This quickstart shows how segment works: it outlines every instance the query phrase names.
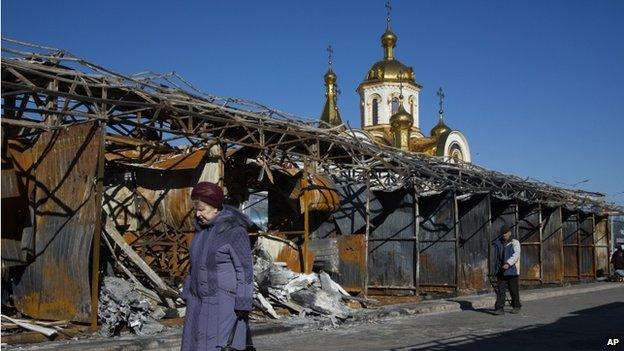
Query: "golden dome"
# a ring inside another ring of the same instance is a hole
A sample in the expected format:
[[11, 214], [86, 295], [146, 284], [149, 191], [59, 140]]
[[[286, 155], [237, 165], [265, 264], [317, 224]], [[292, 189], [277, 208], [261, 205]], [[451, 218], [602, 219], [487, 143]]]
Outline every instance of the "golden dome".
[[385, 32], [382, 35], [380, 39], [383, 47], [385, 48], [389, 47], [394, 48], [396, 45], [397, 39], [398, 39], [395, 33], [393, 32], [388, 28], [387, 28]]
[[439, 121], [436, 126], [434, 126], [430, 132], [431, 136], [440, 136], [446, 133], [451, 131], [451, 129], [444, 123], [442, 118], [440, 118]]
[[337, 78], [335, 74], [330, 67], [327, 72], [324, 76], [324, 80], [326, 84], [333, 84], [335, 83]]
[[416, 85], [415, 76], [412, 68], [406, 66], [397, 60], [385, 60], [376, 62], [369, 70], [365, 79], [365, 82], [383, 81], [408, 82]]
[[420, 87], [415, 80], [415, 75], [413, 69], [405, 65], [396, 59], [393, 51], [398, 39], [395, 33], [394, 33], [388, 27], [381, 37], [381, 42], [384, 49], [384, 59], [377, 62], [368, 70], [365, 78], [363, 84], [385, 82], [405, 82]]
[[398, 111], [390, 117], [389, 121], [392, 128], [394, 129], [398, 127], [402, 129], [409, 128], [413, 125], [414, 120], [412, 115], [409, 114], [403, 107], [401, 102], [399, 105]]

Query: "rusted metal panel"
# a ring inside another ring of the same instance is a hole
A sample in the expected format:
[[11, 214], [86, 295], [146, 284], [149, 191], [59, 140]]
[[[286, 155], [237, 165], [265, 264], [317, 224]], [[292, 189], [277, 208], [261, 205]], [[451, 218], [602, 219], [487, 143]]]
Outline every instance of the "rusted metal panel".
[[21, 276], [15, 279], [14, 294], [16, 306], [21, 312], [34, 318], [55, 320], [64, 319], [85, 322], [89, 320], [91, 310], [89, 270], [90, 248], [97, 216], [101, 213], [101, 205], [95, 202], [97, 163], [97, 158], [101, 134], [97, 125], [89, 123], [51, 132], [43, 133], [35, 144], [32, 151], [36, 163], [30, 174], [36, 182], [35, 195], [33, 201], [35, 212], [35, 240], [36, 257], [33, 262], [26, 266]]
[[375, 192], [371, 194], [381, 205], [382, 211], [372, 214], [371, 223], [371, 230], [369, 238], [368, 284], [370, 288], [414, 289], [414, 283], [415, 244], [414, 229], [415, 222], [414, 211], [415, 202], [412, 189], [404, 188], [393, 192]]
[[599, 276], [604, 276], [609, 275], [610, 265], [609, 266], [608, 235], [608, 216], [595, 216], [594, 240], [595, 249], [596, 275]]
[[175, 167], [165, 170], [121, 165], [107, 170], [106, 179], [107, 187], [104, 202], [104, 208], [126, 240], [153, 270], [165, 278], [183, 277], [188, 271], [188, 249], [195, 230], [193, 219], [190, 192], [201, 176], [203, 168], [201, 163], [195, 168], [179, 169]]
[[579, 219], [579, 249], [580, 257], [579, 261], [580, 265], [580, 276], [586, 278], [595, 278], [595, 271], [594, 267], [595, 263], [594, 259], [594, 237], [593, 233], [594, 225], [594, 219], [593, 214], [587, 214], [581, 213]]
[[564, 274], [563, 257], [562, 216], [562, 212], [560, 207], [543, 207], [542, 208], [543, 227], [542, 242], [541, 248], [542, 252], [542, 283], [562, 283]]
[[520, 277], [524, 284], [530, 284], [539, 283], [541, 278], [541, 254], [540, 250], [541, 242], [541, 227], [540, 225], [541, 213], [539, 205], [525, 205], [519, 206], [518, 217], [518, 223], [517, 227], [519, 240], [521, 244]]
[[455, 202], [453, 193], [445, 192], [438, 195], [419, 198], [419, 207], [420, 225], [419, 232], [420, 284], [421, 288], [434, 287], [457, 287], [456, 255], [456, 245], [457, 241], [455, 223]]
[[569, 280], [577, 280], [580, 278], [579, 263], [579, 236], [578, 213], [565, 210], [563, 212], [563, 221], [562, 226], [563, 230], [564, 270], [564, 279]]
[[365, 234], [355, 234], [353, 235], [342, 235], [337, 237], [338, 242], [339, 260], [339, 273], [336, 280], [344, 289], [350, 292], [360, 292], [364, 291], [365, 277], [366, 273], [366, 263]]
[[15, 170], [13, 169], [1, 169], [1, 199], [19, 197], [20, 195], [18, 181]]
[[[342, 234], [364, 233], [366, 224], [366, 198], [367, 190], [365, 184], [356, 184], [338, 183], [336, 188], [340, 197], [340, 207], [333, 215], [335, 221], [338, 228]], [[381, 211], [381, 206], [376, 198], [371, 198], [370, 205], [370, 212], [374, 214]]]
[[[492, 198], [491, 201], [491, 221], [490, 244], [491, 246], [494, 241], [499, 239], [501, 235], [501, 229], [505, 224], [511, 227], [512, 238], [518, 238], [517, 220], [518, 214], [518, 206], [515, 201], [503, 201]], [[493, 256], [495, 251], [490, 248], [490, 274], [494, 275], [501, 267], [495, 267], [496, 258]]]
[[469, 199], [462, 201], [458, 201], [459, 225], [459, 238], [458, 242], [459, 258], [459, 288], [463, 290], [474, 290], [479, 291], [492, 289], [487, 279], [488, 271], [490, 223], [490, 203], [488, 195], [475, 195]]
[[30, 252], [28, 245], [23, 245], [23, 234], [28, 228], [32, 228], [32, 221], [28, 207], [28, 199], [24, 188], [19, 184], [14, 168], [7, 170], [2, 170], [2, 196], [1, 203], [2, 207], [1, 216], [1, 249], [2, 267], [8, 267], [18, 265], [22, 265], [26, 263]]

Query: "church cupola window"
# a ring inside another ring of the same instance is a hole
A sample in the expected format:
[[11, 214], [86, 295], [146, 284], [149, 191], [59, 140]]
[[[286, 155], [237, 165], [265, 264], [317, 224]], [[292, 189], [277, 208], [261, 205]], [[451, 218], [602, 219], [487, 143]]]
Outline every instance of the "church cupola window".
[[379, 120], [379, 99], [375, 98], [372, 101], [372, 123], [373, 125], [377, 125]]
[[394, 114], [398, 112], [399, 106], [399, 100], [397, 97], [393, 97], [391, 101], [391, 113]]

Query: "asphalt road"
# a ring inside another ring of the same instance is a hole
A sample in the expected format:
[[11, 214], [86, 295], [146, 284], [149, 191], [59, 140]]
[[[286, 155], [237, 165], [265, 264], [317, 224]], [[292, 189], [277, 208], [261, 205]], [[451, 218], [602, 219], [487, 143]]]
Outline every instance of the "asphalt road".
[[[329, 351], [356, 350], [360, 351], [369, 350], [499, 350], [503, 351], [518, 350], [624, 350], [624, 287], [613, 289], [525, 302], [520, 314], [491, 315], [489, 310], [467, 310], [459, 312], [432, 314], [382, 320], [375, 323], [353, 324], [329, 330], [301, 332], [297, 331], [255, 337], [254, 342], [258, 350]], [[607, 346], [607, 340], [616, 338], [621, 342], [616, 346]]]

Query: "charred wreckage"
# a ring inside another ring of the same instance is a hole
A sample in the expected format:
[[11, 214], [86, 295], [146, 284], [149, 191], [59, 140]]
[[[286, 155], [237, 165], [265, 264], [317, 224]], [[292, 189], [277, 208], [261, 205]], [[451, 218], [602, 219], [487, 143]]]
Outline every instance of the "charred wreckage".
[[[372, 294], [417, 294], [427, 291], [476, 292], [489, 290], [492, 233], [508, 222], [523, 248], [521, 279], [524, 284], [560, 284], [567, 281], [593, 280], [609, 271], [609, 214], [624, 211], [622, 207], [605, 202], [599, 194], [561, 188], [465, 163], [449, 163], [442, 159], [370, 143], [357, 137], [357, 132], [347, 126], [302, 119], [247, 100], [217, 97], [201, 92], [175, 73], [122, 75], [58, 49], [3, 38], [2, 59], [2, 308], [33, 319], [101, 325], [102, 334], [113, 335], [122, 325], [140, 334], [159, 332], [161, 318], [182, 315], [185, 306], [179, 296], [180, 283], [188, 269], [188, 247], [194, 233], [189, 193], [199, 180], [215, 181], [227, 189], [228, 202], [248, 214], [256, 225], [251, 235], [255, 256], [255, 304], [260, 315], [276, 318], [286, 314], [323, 315], [338, 319], [348, 318], [352, 304], [367, 305]], [[2, 314], [5, 324], [61, 332], [56, 322], [32, 323]]]

